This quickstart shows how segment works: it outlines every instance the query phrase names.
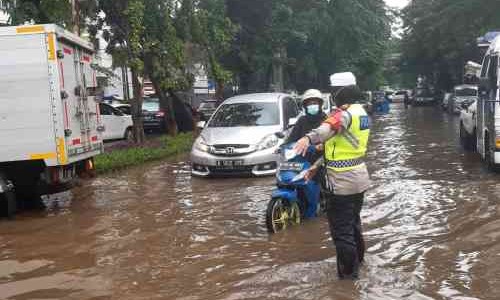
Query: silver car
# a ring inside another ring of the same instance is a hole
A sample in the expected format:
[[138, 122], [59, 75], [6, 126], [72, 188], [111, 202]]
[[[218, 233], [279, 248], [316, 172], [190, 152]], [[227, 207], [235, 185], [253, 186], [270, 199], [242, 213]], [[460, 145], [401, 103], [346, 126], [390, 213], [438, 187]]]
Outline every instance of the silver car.
[[276, 173], [278, 156], [277, 150], [282, 141], [274, 133], [285, 131], [293, 125], [299, 115], [299, 110], [293, 98], [289, 94], [271, 93], [262, 93], [260, 94], [251, 94], [234, 97], [227, 100], [221, 105], [206, 124], [201, 124], [204, 128], [194, 144], [191, 152], [192, 174], [196, 176], [224, 175], [233, 174], [250, 174], [256, 176], [272, 175]]

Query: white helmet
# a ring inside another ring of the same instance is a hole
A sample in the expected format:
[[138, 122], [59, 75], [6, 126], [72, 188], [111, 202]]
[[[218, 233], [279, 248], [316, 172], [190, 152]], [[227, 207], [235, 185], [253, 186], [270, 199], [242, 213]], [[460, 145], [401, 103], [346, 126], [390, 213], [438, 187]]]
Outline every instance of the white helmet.
[[310, 89], [306, 91], [305, 92], [302, 97], [302, 105], [304, 105], [304, 102], [309, 99], [316, 99], [321, 100], [322, 103], [323, 101], [323, 96], [321, 92], [319, 90], [315, 89]]
[[355, 75], [351, 72], [345, 72], [343, 73], [336, 73], [330, 76], [330, 85], [333, 87], [343, 87], [347, 86], [356, 85], [357, 81]]

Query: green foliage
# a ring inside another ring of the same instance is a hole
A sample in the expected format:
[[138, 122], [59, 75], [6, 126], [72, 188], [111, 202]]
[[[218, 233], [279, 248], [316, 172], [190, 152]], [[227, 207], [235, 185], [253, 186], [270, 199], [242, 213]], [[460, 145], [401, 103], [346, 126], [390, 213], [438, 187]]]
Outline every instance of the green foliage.
[[126, 149], [117, 150], [99, 155], [95, 159], [95, 166], [97, 173], [101, 174], [121, 169], [128, 167], [142, 164], [147, 162], [165, 159], [186, 153], [191, 149], [193, 141], [193, 136], [190, 134], [180, 134], [175, 137], [161, 137], [159, 147], [137, 147]]
[[88, 25], [86, 22], [87, 18], [93, 18], [97, 13], [97, 5], [96, 0], [88, 0], [78, 4], [78, 17], [73, 19], [72, 10], [72, 6], [70, 0], [4, 0], [4, 2], [8, 8], [8, 13], [10, 16], [10, 23], [13, 25], [20, 25], [26, 23], [26, 22], [39, 24], [54, 23], [71, 30], [74, 21], [79, 23], [80, 28], [84, 28]]
[[186, 58], [184, 52], [185, 43], [179, 34], [175, 25], [177, 12], [173, 1], [145, 0], [147, 14], [144, 23], [147, 30], [144, 34], [144, 58], [147, 65], [147, 75], [158, 82], [160, 88], [165, 92], [172, 90], [184, 90], [191, 86], [193, 79], [185, 70], [186, 62]]
[[210, 77], [219, 84], [227, 83], [232, 79], [233, 75], [228, 66], [224, 65], [224, 59], [229, 51], [237, 29], [227, 16], [226, 11], [226, 5], [224, 0], [204, 0], [197, 3], [196, 18], [197, 23], [194, 28], [195, 41], [201, 45], [206, 54], [206, 60], [208, 67]]
[[327, 89], [329, 75], [335, 72], [354, 71], [364, 88], [373, 87], [379, 79], [386, 47], [386, 43], [390, 36], [390, 26], [391, 22], [386, 6], [382, 0], [298, 0], [252, 1], [236, 0], [228, 2], [230, 17], [240, 28], [232, 53], [241, 85], [243, 90], [260, 90], [267, 89], [275, 52], [277, 47], [285, 47], [286, 56], [280, 58], [285, 67], [285, 88], [303, 90], [313, 87]]
[[8, 0], [6, 4], [10, 7], [9, 13], [11, 20], [10, 20], [13, 25], [18, 25], [26, 22], [43, 23], [55, 23], [63, 26], [71, 24], [71, 5], [69, 1], [65, 0]]
[[420, 0], [413, 0], [403, 13], [404, 22], [406, 29], [403, 41], [404, 65], [407, 71], [415, 76], [421, 74], [433, 78], [438, 87], [444, 89], [450, 89], [453, 85], [461, 82], [464, 65], [469, 60], [481, 61], [480, 54], [476, 47], [476, 38], [490, 31], [500, 29], [500, 19], [498, 15], [500, 4], [499, 0], [436, 0], [432, 1]]

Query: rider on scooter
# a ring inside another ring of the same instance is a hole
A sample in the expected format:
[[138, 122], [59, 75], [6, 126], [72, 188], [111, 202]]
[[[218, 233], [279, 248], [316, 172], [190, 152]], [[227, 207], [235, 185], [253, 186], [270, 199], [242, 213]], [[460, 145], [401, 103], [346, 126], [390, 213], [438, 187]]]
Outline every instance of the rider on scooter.
[[[286, 140], [285, 144], [294, 143], [314, 129], [320, 126], [327, 116], [323, 111], [323, 102], [324, 102], [322, 93], [316, 89], [309, 89], [304, 94], [302, 98], [302, 105], [305, 111], [305, 115], [301, 116], [297, 121], [292, 130], [292, 131]], [[304, 214], [305, 218], [312, 218], [317, 216], [317, 207], [319, 203], [320, 194], [319, 193], [319, 189], [315, 189], [310, 186], [306, 186], [306, 192], [310, 195], [309, 199], [317, 200], [307, 204], [309, 204]], [[323, 150], [323, 146], [319, 144], [316, 148], [316, 152], [312, 155], [307, 157], [307, 160], [312, 163], [321, 158]], [[319, 182], [319, 174], [312, 179], [317, 183]]]

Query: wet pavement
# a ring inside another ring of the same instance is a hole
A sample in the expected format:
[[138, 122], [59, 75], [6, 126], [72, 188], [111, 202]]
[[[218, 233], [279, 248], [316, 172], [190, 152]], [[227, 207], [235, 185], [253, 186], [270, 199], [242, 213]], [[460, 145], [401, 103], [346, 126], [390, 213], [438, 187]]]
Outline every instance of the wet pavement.
[[156, 163], [89, 181], [72, 191], [46, 199], [47, 211], [23, 213], [14, 221], [0, 221], [0, 299], [178, 299], [182, 300], [291, 299], [500, 299], [500, 177], [485, 170], [476, 155], [465, 153], [459, 146], [457, 117], [447, 115], [432, 107], [403, 108], [395, 104], [390, 114], [375, 118], [369, 157], [374, 186], [368, 193], [362, 215], [368, 247], [367, 257], [358, 283], [336, 280], [335, 252], [331, 243], [325, 217], [272, 236], [265, 229], [264, 213], [275, 178], [205, 180], [190, 177], [188, 162]]

